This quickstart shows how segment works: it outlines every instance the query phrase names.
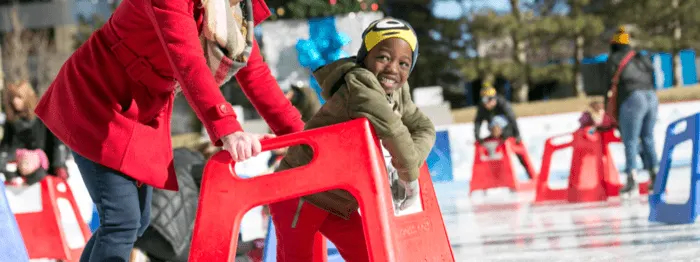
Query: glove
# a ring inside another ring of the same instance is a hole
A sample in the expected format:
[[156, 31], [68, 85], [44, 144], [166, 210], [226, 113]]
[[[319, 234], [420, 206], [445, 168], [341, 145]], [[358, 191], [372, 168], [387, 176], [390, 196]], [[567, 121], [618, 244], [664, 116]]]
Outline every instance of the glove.
[[20, 177], [15, 177], [17, 178], [13, 178], [10, 182], [10, 185], [15, 186], [20, 186], [24, 184], [24, 179]]
[[391, 164], [387, 164], [387, 170], [388, 178], [392, 195], [392, 199], [395, 207], [398, 207], [403, 199], [400, 186], [398, 182], [398, 172]]
[[418, 179], [411, 182], [408, 182], [401, 179], [397, 179], [398, 189], [398, 196], [401, 201], [395, 203], [396, 209], [402, 211], [407, 209], [411, 207], [418, 200], [419, 192], [419, 188]]
[[65, 168], [57, 168], [55, 171], [55, 176], [56, 176], [63, 179], [68, 179], [69, 175]]

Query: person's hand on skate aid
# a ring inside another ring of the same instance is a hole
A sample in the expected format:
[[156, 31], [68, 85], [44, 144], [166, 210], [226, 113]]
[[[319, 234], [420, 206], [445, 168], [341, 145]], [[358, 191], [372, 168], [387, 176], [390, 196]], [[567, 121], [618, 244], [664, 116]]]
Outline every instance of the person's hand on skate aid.
[[223, 145], [223, 149], [229, 152], [233, 161], [237, 162], [241, 162], [258, 155], [262, 151], [260, 141], [265, 139], [274, 138], [275, 134], [255, 134], [239, 131], [225, 136], [221, 138]]
[[407, 209], [413, 206], [417, 202], [419, 194], [419, 188], [418, 179], [410, 182], [405, 181], [402, 179], [398, 179], [399, 193], [403, 195], [403, 199], [398, 206], [398, 210], [402, 211]]
[[407, 209], [414, 205], [417, 201], [419, 193], [419, 187], [418, 180], [416, 179], [410, 182], [408, 182], [400, 177], [397, 170], [390, 164], [388, 164], [387, 169], [389, 176], [394, 207], [396, 211], [402, 211]]

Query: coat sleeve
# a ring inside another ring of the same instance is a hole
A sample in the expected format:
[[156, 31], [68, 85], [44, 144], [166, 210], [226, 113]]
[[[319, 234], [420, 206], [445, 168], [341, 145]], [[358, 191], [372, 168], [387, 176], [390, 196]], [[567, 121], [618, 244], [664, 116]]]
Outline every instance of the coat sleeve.
[[243, 130], [236, 119], [236, 115], [231, 105], [225, 99], [210, 70], [207, 65], [199, 39], [198, 29], [191, 9], [189, 0], [154, 0], [145, 2], [147, 14], [162, 44], [175, 76], [181, 87], [185, 97], [207, 130], [211, 140], [217, 146], [221, 146], [220, 137]]
[[268, 66], [263, 60], [257, 42], [254, 42], [253, 48], [247, 65], [237, 72], [236, 78], [243, 91], [257, 111], [265, 120], [275, 134], [282, 135], [302, 131], [304, 127], [304, 123], [299, 112], [284, 95], [276, 80], [272, 75]]
[[505, 116], [509, 122], [509, 125], [512, 125], [513, 135], [516, 139], [520, 137], [519, 129], [517, 121], [516, 116], [512, 107], [509, 102], [504, 99], [502, 99], [502, 100], [498, 102], [498, 106], [502, 107], [502, 110], [505, 114]]
[[402, 118], [402, 122], [408, 129], [411, 135], [417, 155], [418, 166], [421, 166], [428, 156], [434, 145], [436, 137], [436, 133], [434, 125], [430, 119], [421, 111], [418, 108], [412, 101], [408, 85], [404, 85], [402, 95], [402, 103], [404, 106], [404, 112]]
[[478, 106], [474, 124], [474, 137], [475, 141], [479, 141], [481, 139], [480, 134], [481, 130], [481, 126], [485, 118], [483, 115], [483, 110], [481, 106]]
[[3, 125], [3, 137], [1, 141], [0, 142], [0, 152], [4, 152], [9, 153], [8, 151], [10, 150], [12, 140], [14, 135], [14, 131], [10, 122], [6, 120], [4, 124]]
[[418, 153], [415, 146], [408, 128], [404, 125], [400, 116], [394, 112], [388, 103], [386, 98], [386, 94], [374, 76], [369, 73], [360, 72], [356, 71], [347, 74], [345, 78], [348, 91], [348, 114], [352, 119], [359, 118], [367, 118], [373, 126], [377, 135], [382, 142], [382, 144], [392, 156], [392, 164], [396, 169], [400, 178], [405, 181], [413, 181], [417, 179], [419, 174]]
[[605, 86], [604, 105], [607, 105], [608, 101], [608, 94], [611, 90], [612, 83], [612, 79], [614, 75], [617, 70], [617, 63], [613, 62], [612, 60], [612, 56], [610, 56], [608, 61], [606, 62], [605, 67], [605, 80], [604, 82]]

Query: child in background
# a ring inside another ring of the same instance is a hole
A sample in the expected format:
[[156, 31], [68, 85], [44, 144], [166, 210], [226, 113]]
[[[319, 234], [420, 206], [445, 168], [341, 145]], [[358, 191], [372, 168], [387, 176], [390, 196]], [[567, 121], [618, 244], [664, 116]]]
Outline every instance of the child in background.
[[[605, 112], [605, 106], [603, 102], [599, 101], [594, 101], [589, 104], [589, 108], [585, 111], [584, 111], [579, 119], [580, 128], [594, 127], [588, 131], [592, 134], [592, 133], [597, 131], [602, 132], [617, 128], [615, 121]], [[643, 167], [649, 174], [651, 183], [649, 185], [649, 190], [653, 190], [653, 182], [655, 180], [658, 169], [654, 163], [647, 163], [646, 161], [642, 161]], [[639, 146], [639, 155], [642, 159], [646, 159], [646, 153], [643, 146]]]
[[501, 116], [494, 116], [489, 124], [489, 129], [490, 133], [488, 137], [483, 140], [482, 146], [486, 148], [488, 153], [488, 159], [492, 160], [502, 159], [502, 154], [496, 152], [497, 147], [501, 145], [505, 138], [503, 135], [503, 129], [508, 125], [508, 121], [505, 117]]
[[23, 185], [32, 185], [42, 180], [48, 173], [49, 163], [47, 155], [40, 149], [33, 150], [23, 149], [16, 149], [17, 170], [13, 172], [7, 171], [3, 172], [6, 177], [6, 181], [11, 184], [16, 186]]
[[[394, 200], [399, 210], [405, 210], [417, 203], [420, 194], [418, 182], [419, 170], [426, 159], [435, 141], [435, 130], [433, 124], [412, 102], [407, 80], [414, 67], [418, 54], [417, 36], [408, 23], [397, 19], [385, 18], [372, 23], [363, 33], [361, 47], [357, 56], [338, 60], [315, 71], [314, 75], [322, 88], [322, 95], [326, 102], [317, 113], [306, 124], [306, 130], [340, 123], [359, 118], [367, 118], [372, 124], [381, 143], [392, 158], [390, 163], [396, 170], [397, 181], [391, 181], [393, 194], [401, 197]], [[343, 190], [332, 190], [324, 192], [271, 204], [270, 209], [278, 240], [277, 261], [312, 261], [312, 250], [315, 234], [320, 232], [336, 245], [342, 257], [347, 261], [369, 261], [362, 222], [357, 202], [351, 194]], [[289, 147], [288, 153], [281, 162], [278, 171], [303, 166], [314, 157], [311, 148], [304, 146]]]
[[489, 124], [489, 129], [490, 133], [489, 137], [486, 138], [486, 140], [499, 139], [503, 139], [503, 129], [508, 125], [508, 121], [505, 117], [501, 116], [495, 116]]
[[594, 101], [589, 104], [589, 108], [584, 111], [579, 119], [579, 122], [582, 128], [591, 126], [595, 128], [595, 129], [591, 131], [606, 131], [611, 129], [615, 127], [615, 124], [612, 118], [609, 117], [605, 112], [604, 103], [600, 101]]

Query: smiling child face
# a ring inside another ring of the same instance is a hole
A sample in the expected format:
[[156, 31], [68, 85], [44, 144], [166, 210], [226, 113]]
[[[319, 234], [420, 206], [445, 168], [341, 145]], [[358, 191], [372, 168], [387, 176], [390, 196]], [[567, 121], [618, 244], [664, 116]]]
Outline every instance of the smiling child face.
[[389, 38], [382, 41], [373, 48], [368, 54], [364, 61], [366, 68], [374, 74], [387, 94], [391, 93], [405, 84], [410, 73], [412, 65], [413, 52], [407, 42], [399, 38]]

